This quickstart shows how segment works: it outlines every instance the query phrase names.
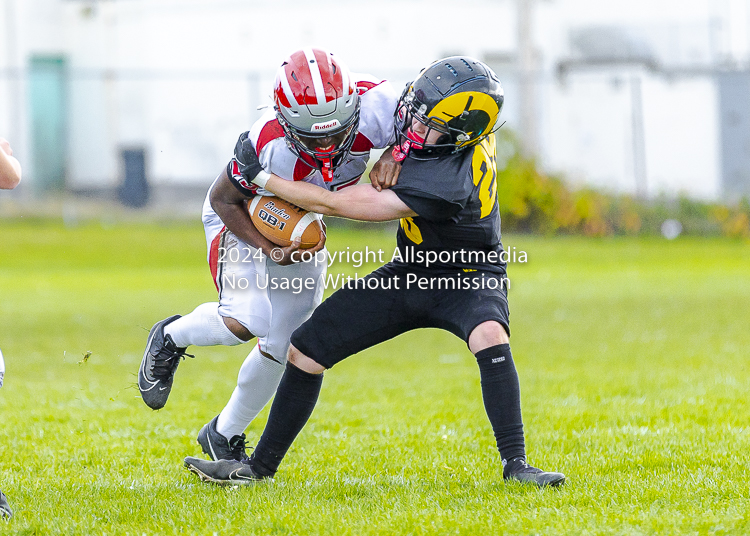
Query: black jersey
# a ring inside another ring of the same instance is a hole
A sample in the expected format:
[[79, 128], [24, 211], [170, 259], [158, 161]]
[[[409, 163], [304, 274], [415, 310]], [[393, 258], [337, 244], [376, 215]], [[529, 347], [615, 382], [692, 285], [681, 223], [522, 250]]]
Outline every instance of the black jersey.
[[401, 261], [416, 267], [453, 270], [486, 270], [505, 273], [505, 264], [501, 259], [502, 250], [499, 209], [497, 202], [497, 175], [495, 145], [495, 138], [493, 134], [479, 144], [454, 155], [423, 161], [406, 158], [396, 185], [392, 189], [405, 204], [415, 212], [418, 216], [401, 219], [397, 239]]

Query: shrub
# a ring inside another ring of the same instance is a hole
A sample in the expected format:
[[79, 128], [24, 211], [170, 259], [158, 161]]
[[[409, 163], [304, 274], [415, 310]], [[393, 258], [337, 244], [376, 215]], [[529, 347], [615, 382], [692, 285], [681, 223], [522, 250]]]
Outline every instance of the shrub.
[[535, 161], [522, 157], [518, 141], [511, 131], [504, 129], [497, 136], [499, 165], [498, 188], [498, 200], [504, 230], [519, 232], [550, 234], [584, 234], [590, 236], [629, 235], [659, 235], [663, 222], [671, 218], [681, 223], [683, 234], [712, 236], [721, 235], [750, 240], [750, 202], [745, 198], [734, 206], [696, 201], [683, 196], [675, 199], [663, 196], [643, 201], [628, 195], [607, 194], [590, 188], [572, 190], [561, 177], [545, 174], [538, 169]]

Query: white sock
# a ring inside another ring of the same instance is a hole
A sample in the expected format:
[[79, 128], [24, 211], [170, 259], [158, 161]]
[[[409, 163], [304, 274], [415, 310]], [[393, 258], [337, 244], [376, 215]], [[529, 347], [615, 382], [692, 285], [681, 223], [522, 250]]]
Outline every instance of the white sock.
[[232, 346], [241, 344], [245, 342], [234, 335], [225, 324], [223, 319], [218, 313], [219, 303], [214, 302], [201, 304], [192, 312], [172, 322], [165, 327], [164, 332], [171, 336], [177, 347], [183, 348], [191, 345], [202, 346], [210, 346], [219, 345]]
[[262, 355], [257, 344], [245, 360], [239, 372], [238, 383], [229, 401], [218, 417], [217, 426], [217, 431], [229, 439], [236, 435], [241, 435], [250, 423], [266, 405], [275, 393], [285, 369], [285, 365], [272, 360]]

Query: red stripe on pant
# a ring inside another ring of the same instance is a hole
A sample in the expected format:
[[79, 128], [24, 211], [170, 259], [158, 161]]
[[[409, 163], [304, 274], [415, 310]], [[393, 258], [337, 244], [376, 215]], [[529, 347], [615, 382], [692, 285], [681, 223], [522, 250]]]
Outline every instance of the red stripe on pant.
[[209, 253], [209, 266], [214, 283], [219, 294], [221, 293], [220, 283], [219, 254], [219, 248], [223, 242], [224, 236], [228, 231], [226, 227], [224, 226], [212, 241]]

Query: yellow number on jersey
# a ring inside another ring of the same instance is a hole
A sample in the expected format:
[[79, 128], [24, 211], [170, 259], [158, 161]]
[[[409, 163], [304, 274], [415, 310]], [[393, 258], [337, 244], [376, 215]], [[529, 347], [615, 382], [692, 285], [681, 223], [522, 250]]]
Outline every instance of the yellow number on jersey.
[[493, 133], [475, 147], [472, 161], [473, 179], [474, 185], [479, 185], [479, 198], [481, 205], [481, 211], [480, 218], [484, 218], [490, 214], [495, 204], [497, 195], [497, 182], [496, 149], [495, 135]]
[[421, 244], [423, 240], [420, 229], [418, 227], [414, 222], [412, 217], [408, 217], [400, 219], [400, 225], [403, 230], [408, 238], [415, 244]]

